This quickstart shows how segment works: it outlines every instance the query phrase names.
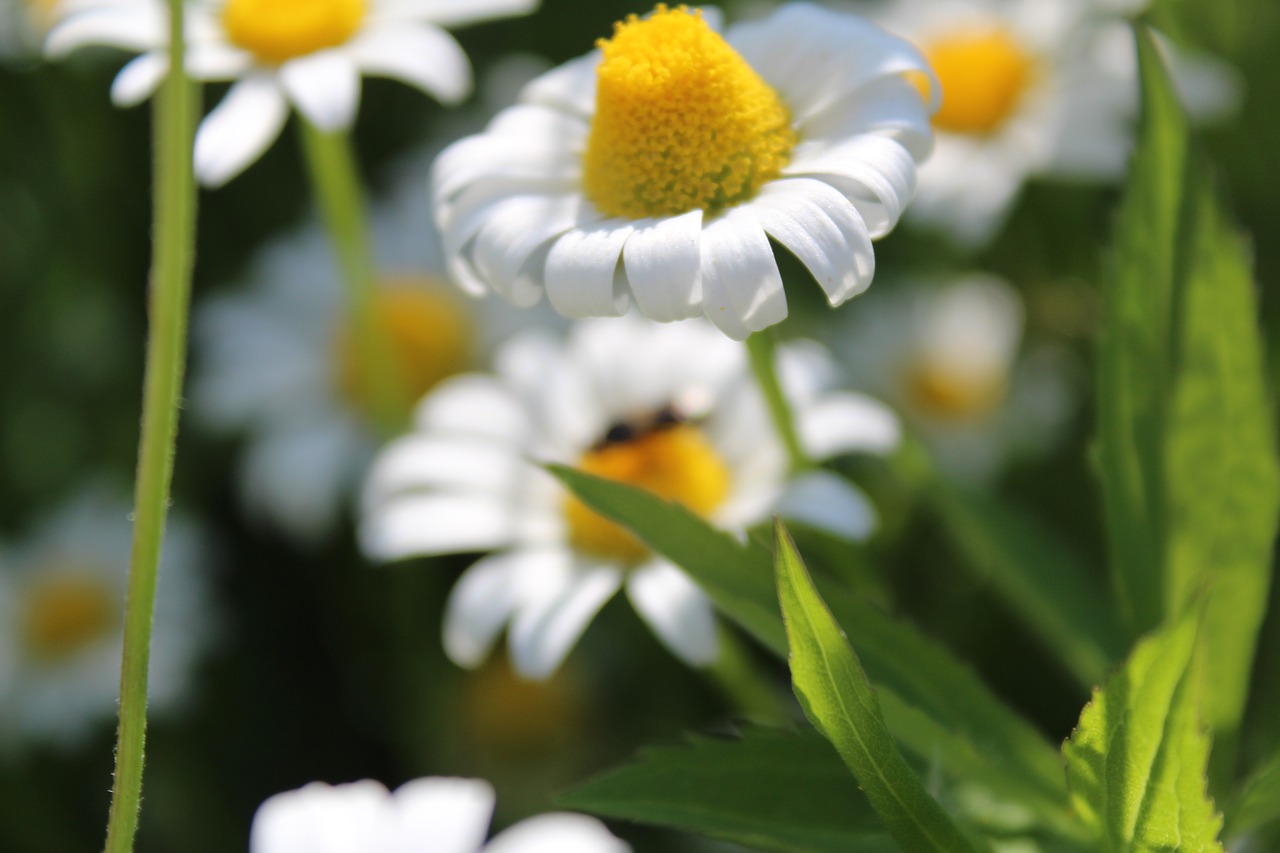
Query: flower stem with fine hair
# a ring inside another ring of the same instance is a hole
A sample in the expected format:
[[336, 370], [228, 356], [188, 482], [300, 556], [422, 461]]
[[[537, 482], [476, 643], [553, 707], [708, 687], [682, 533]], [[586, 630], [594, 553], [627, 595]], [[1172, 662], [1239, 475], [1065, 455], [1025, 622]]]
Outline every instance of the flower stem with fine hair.
[[153, 244], [149, 290], [149, 326], [135, 495], [133, 535], [125, 615], [116, 760], [105, 848], [106, 853], [131, 853], [138, 825], [144, 758], [148, 672], [152, 626], [160, 556], [169, 501], [187, 345], [188, 318], [195, 238], [196, 191], [191, 157], [198, 105], [198, 91], [184, 72], [183, 2], [169, 0], [169, 64], [171, 69], [156, 99], [154, 111], [154, 163]]

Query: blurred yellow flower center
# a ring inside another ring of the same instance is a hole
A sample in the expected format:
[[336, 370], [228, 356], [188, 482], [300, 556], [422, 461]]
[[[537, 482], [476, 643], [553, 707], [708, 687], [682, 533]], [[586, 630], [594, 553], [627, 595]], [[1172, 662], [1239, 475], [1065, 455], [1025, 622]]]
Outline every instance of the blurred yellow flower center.
[[[584, 454], [578, 462], [579, 469], [596, 476], [634, 486], [680, 504], [697, 514], [707, 516], [723, 502], [729, 491], [730, 475], [726, 466], [697, 428], [688, 424], [661, 424], [640, 430], [618, 441], [607, 441]], [[649, 553], [647, 548], [628, 531], [594, 512], [575, 497], [568, 496], [565, 506], [570, 542], [575, 548], [597, 556], [637, 563]]]
[[222, 12], [222, 22], [228, 39], [235, 45], [251, 53], [264, 64], [274, 65], [321, 50], [346, 43], [359, 28], [365, 17], [367, 0], [227, 0]]
[[584, 158], [586, 195], [606, 214], [630, 218], [670, 216], [700, 208], [711, 213], [749, 199], [763, 183], [776, 177], [787, 163], [796, 139], [787, 109], [773, 89], [695, 12], [659, 5], [651, 17], [641, 20], [634, 15], [616, 25], [613, 38], [599, 43], [604, 55], [598, 69], [596, 109]]
[[59, 572], [54, 575], [38, 579], [28, 591], [21, 619], [21, 634], [24, 648], [32, 659], [47, 663], [66, 660], [116, 628], [123, 603], [114, 596], [110, 587], [93, 576], [82, 573]]
[[[1013, 114], [1032, 79], [1035, 60], [1003, 29], [965, 31], [936, 40], [925, 47], [924, 52], [942, 86], [942, 106], [932, 119], [936, 129], [949, 132], [968, 134], [987, 134], [996, 130]], [[927, 84], [923, 77], [915, 77], [916, 82], [927, 95]]]
[[995, 369], [977, 369], [972, 366], [959, 366], [931, 359], [921, 359], [908, 369], [906, 376], [907, 394], [918, 409], [928, 416], [940, 420], [958, 422], [979, 420], [993, 411], [1004, 399], [1007, 386], [1007, 377], [1003, 371]]
[[36, 26], [46, 30], [55, 23], [55, 17], [61, 0], [24, 0], [30, 14], [30, 18]]
[[[412, 405], [441, 380], [462, 370], [468, 362], [471, 333], [468, 315], [458, 299], [440, 282], [424, 279], [399, 278], [384, 282], [375, 298], [374, 309], [377, 324], [389, 344], [390, 354], [405, 404]], [[366, 358], [353, 331], [345, 326], [340, 331], [338, 342], [338, 384], [347, 399], [364, 411], [370, 411], [372, 387]]]

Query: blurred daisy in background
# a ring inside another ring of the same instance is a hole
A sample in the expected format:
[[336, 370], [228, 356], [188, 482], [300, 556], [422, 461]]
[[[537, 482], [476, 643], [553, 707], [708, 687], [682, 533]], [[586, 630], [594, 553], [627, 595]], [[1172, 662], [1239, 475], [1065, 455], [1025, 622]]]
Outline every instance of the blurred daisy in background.
[[[0, 740], [10, 743], [25, 740], [75, 741], [98, 725], [107, 726], [115, 719], [120, 678], [123, 619], [132, 536], [131, 505], [126, 496], [97, 485], [86, 488], [38, 526], [28, 540], [0, 548]], [[149, 708], [160, 714], [176, 705], [188, 688], [195, 659], [212, 638], [213, 624], [204, 574], [209, 564], [207, 542], [193, 523], [174, 512], [167, 527], [160, 570], [150, 667]]]
[[1010, 457], [1051, 447], [1074, 406], [1071, 357], [1047, 344], [1027, 352], [1024, 343], [1025, 310], [1020, 294], [1005, 281], [992, 275], [976, 274], [938, 283], [884, 288], [831, 337], [841, 341], [840, 353], [857, 386], [882, 397], [900, 410], [909, 429], [928, 445], [940, 470], [968, 481], [983, 481], [995, 475]]
[[483, 133], [460, 141], [441, 154], [433, 177], [438, 216], [452, 277], [473, 293], [497, 291], [519, 306], [530, 306], [546, 294], [555, 309], [571, 318], [625, 314], [631, 299], [651, 320], [670, 321], [703, 315], [736, 340], [783, 320], [788, 308], [770, 238], [790, 249], [809, 269], [833, 306], [866, 289], [875, 270], [871, 240], [891, 231], [912, 194], [917, 163], [932, 145], [928, 117], [910, 76], [927, 77], [927, 69], [917, 50], [860, 19], [794, 2], [764, 21], [733, 26], [721, 37], [713, 11], [658, 8], [647, 19], [628, 18], [600, 48], [531, 82], [516, 106], [499, 114]]
[[611, 834], [601, 822], [588, 816], [569, 813], [550, 813], [529, 818], [505, 830], [485, 844], [495, 800], [494, 788], [482, 780], [440, 777], [429, 777], [411, 781], [392, 792], [373, 780], [336, 785], [316, 783], [271, 797], [260, 806], [252, 823], [249, 853], [426, 853], [625, 853], [631, 847]]
[[[820, 471], [790, 479], [789, 462], [749, 368], [745, 351], [702, 321], [662, 326], [631, 316], [577, 323], [563, 342], [541, 332], [514, 337], [497, 352], [494, 374], [466, 374], [445, 382], [420, 403], [414, 432], [386, 447], [370, 471], [363, 502], [362, 543], [369, 556], [384, 560], [456, 552], [495, 551], [470, 567], [453, 589], [445, 614], [444, 641], [447, 654], [461, 666], [477, 667], [507, 623], [513, 667], [528, 678], [546, 678], [555, 671], [599, 609], [623, 586], [639, 614], [671, 651], [694, 667], [711, 664], [719, 653], [711, 603], [684, 573], [573, 497], [537, 463], [558, 462], [651, 491], [733, 531], [741, 531], [775, 510], [850, 539], [868, 536], [877, 519], [863, 494], [840, 477]], [[889, 410], [864, 396], [831, 390], [837, 378], [830, 358], [815, 344], [783, 346], [778, 363], [803, 445], [814, 459], [855, 451], [885, 453], [898, 445], [899, 425]]]
[[[987, 242], [999, 229], [1027, 178], [1044, 175], [1091, 180], [1115, 180], [1123, 174], [1131, 145], [1137, 108], [1136, 60], [1131, 32], [1114, 7], [1075, 0], [889, 0], [869, 7], [878, 23], [920, 47], [941, 83], [943, 103], [932, 119], [937, 138], [934, 154], [920, 170], [918, 192], [909, 214], [910, 220], [946, 231], [959, 242], [975, 246]], [[1227, 109], [1236, 98], [1231, 74], [1215, 63], [1180, 61], [1180, 86], [1193, 107]]]
[[[187, 4], [188, 71], [197, 81], [236, 81], [224, 99], [201, 123], [195, 142], [195, 170], [201, 182], [212, 187], [226, 183], [259, 158], [279, 135], [293, 106], [313, 125], [323, 131], [346, 130], [354, 120], [360, 100], [361, 75], [392, 77], [418, 88], [446, 104], [457, 104], [472, 91], [471, 64], [457, 41], [441, 27], [530, 12], [537, 0], [264, 0], [201, 0]], [[167, 9], [163, 0], [135, 0], [103, 6], [70, 17], [51, 33], [45, 50], [56, 58], [87, 44], [107, 45], [142, 53], [122, 69], [112, 88], [112, 98], [119, 105], [133, 105], [152, 95], [167, 71]]]
[[23, 58], [39, 55], [41, 42], [50, 29], [69, 13], [99, 7], [146, 2], [144, 0], [6, 0], [0, 11], [0, 58]]
[[[368, 403], [369, 381], [345, 318], [343, 291], [326, 233], [314, 222], [266, 247], [245, 278], [249, 286], [243, 291], [216, 296], [197, 306], [194, 322], [195, 356], [190, 398], [194, 416], [208, 428], [247, 435], [239, 475], [239, 490], [246, 509], [302, 543], [317, 544], [335, 528], [346, 500], [373, 454], [376, 445]], [[495, 299], [479, 304], [460, 295], [439, 273], [438, 250], [424, 183], [429, 156], [407, 162], [394, 184], [401, 192], [372, 210], [371, 229], [380, 277], [375, 312], [413, 402], [444, 378], [466, 368], [517, 325], [538, 320]]]

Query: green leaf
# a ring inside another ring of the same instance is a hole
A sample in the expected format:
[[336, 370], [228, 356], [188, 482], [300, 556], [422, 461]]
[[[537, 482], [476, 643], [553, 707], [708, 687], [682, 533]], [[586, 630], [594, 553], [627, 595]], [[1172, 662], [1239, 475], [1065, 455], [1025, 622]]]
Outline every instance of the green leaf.
[[1200, 720], [1198, 711], [1203, 691], [1202, 608], [1198, 607], [1172, 626], [1139, 642], [1123, 667], [1092, 697], [1064, 750], [1073, 803], [1107, 853], [1200, 853], [1223, 850], [1217, 839], [1223, 822], [1208, 794], [1206, 772], [1211, 741]]
[[1133, 628], [1146, 631], [1182, 612], [1196, 595], [1207, 589], [1206, 643], [1209, 660], [1204, 714], [1215, 735], [1215, 779], [1225, 778], [1232, 764], [1258, 634], [1268, 598], [1271, 553], [1280, 511], [1280, 475], [1248, 252], [1221, 209], [1205, 163], [1189, 139], [1186, 121], [1149, 31], [1137, 30], [1144, 113], [1141, 134], [1126, 199], [1119, 218], [1102, 345], [1099, 452], [1114, 575]]
[[1228, 835], [1234, 837], [1271, 825], [1280, 824], [1280, 750], [1260, 765], [1248, 778], [1241, 788], [1234, 807], [1228, 812]]
[[806, 853], [886, 853], [897, 850], [852, 778], [826, 741], [810, 733], [800, 734], [782, 729], [748, 728], [739, 741], [692, 736], [687, 746], [643, 749], [636, 762], [591, 780], [558, 799], [559, 806], [606, 816], [697, 833], [764, 850]]
[[896, 842], [907, 852], [959, 853], [984, 849], [964, 833], [929, 794], [903, 757], [884, 721], [878, 701], [856, 655], [819, 594], [784, 528], [778, 521], [776, 561], [778, 593], [788, 636], [793, 687], [807, 718], [835, 746]]
[[1061, 543], [1023, 514], [989, 496], [939, 483], [932, 492], [933, 504], [960, 553], [1006, 603], [1087, 688], [1099, 684], [1109, 667], [1122, 656], [1127, 643], [1107, 590], [1085, 566]]

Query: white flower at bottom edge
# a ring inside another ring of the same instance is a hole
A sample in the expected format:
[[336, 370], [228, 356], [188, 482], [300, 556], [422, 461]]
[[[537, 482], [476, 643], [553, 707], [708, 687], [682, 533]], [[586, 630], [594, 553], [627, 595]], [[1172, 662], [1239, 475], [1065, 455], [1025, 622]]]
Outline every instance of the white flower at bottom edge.
[[[27, 540], [0, 550], [0, 739], [9, 744], [37, 739], [73, 742], [90, 731], [95, 723], [108, 723], [116, 714], [132, 529], [127, 492], [119, 494], [97, 484], [87, 487], [47, 518]], [[207, 544], [196, 525], [175, 512], [168, 522], [160, 567], [148, 687], [149, 706], [159, 714], [173, 708], [187, 691], [195, 658], [209, 642], [214, 629], [203, 574], [208, 569]]]
[[[707, 597], [684, 573], [578, 502], [537, 463], [558, 462], [638, 486], [683, 504], [720, 527], [739, 532], [776, 510], [852, 539], [868, 535], [875, 526], [874, 511], [864, 496], [843, 479], [821, 471], [789, 481], [789, 463], [748, 365], [745, 351], [703, 321], [659, 325], [632, 316], [580, 322], [563, 342], [540, 333], [513, 338], [497, 352], [494, 375], [460, 375], [438, 386], [418, 407], [415, 431], [386, 447], [369, 473], [363, 502], [362, 545], [376, 559], [475, 551], [495, 551], [474, 564], [456, 584], [446, 608], [444, 635], [446, 653], [461, 666], [477, 666], [507, 624], [514, 668], [528, 677], [544, 678], [554, 672], [599, 609], [621, 587], [664, 645], [693, 666], [709, 665], [718, 655], [714, 618]], [[812, 457], [824, 458], [846, 451], [887, 452], [900, 438], [898, 421], [885, 407], [861, 395], [833, 391], [835, 366], [816, 344], [783, 346], [778, 362], [801, 440]]]
[[379, 783], [369, 780], [333, 786], [318, 782], [271, 797], [258, 808], [251, 830], [250, 853], [482, 853], [627, 853], [631, 847], [611, 834], [601, 822], [583, 815], [564, 813], [541, 814], [512, 826], [484, 844], [494, 805], [494, 789], [485, 781], [459, 778], [431, 777], [408, 782], [392, 793]]
[[[351, 126], [359, 105], [362, 75], [393, 77], [417, 88], [447, 104], [457, 104], [472, 91], [471, 65], [458, 42], [441, 27], [530, 12], [537, 0], [242, 0], [188, 0], [186, 5], [187, 73], [203, 81], [236, 81], [221, 103], [202, 121], [195, 140], [195, 171], [203, 185], [219, 186], [239, 174], [266, 151], [282, 131], [292, 104], [314, 126], [330, 132]], [[164, 0], [137, 0], [71, 16], [50, 33], [45, 52], [55, 59], [90, 43], [142, 52], [119, 73], [112, 88], [112, 100], [123, 106], [139, 103], [153, 93], [167, 73], [168, 12]]]
[[855, 16], [841, 14], [806, 3], [787, 3], [767, 20], [730, 26], [721, 37], [713, 11], [659, 8], [644, 20], [629, 18], [601, 48], [565, 64], [528, 84], [518, 104], [498, 114], [483, 133], [461, 140], [441, 154], [433, 174], [437, 216], [454, 281], [473, 293], [496, 291], [518, 305], [531, 306], [545, 294], [558, 312], [574, 318], [623, 315], [632, 299], [643, 315], [661, 322], [705, 316], [730, 338], [742, 339], [787, 317], [787, 300], [770, 239], [800, 258], [834, 307], [867, 289], [875, 272], [872, 240], [891, 232], [912, 195], [917, 165], [933, 144], [927, 113], [911, 75], [929, 79], [929, 68], [914, 47]]

